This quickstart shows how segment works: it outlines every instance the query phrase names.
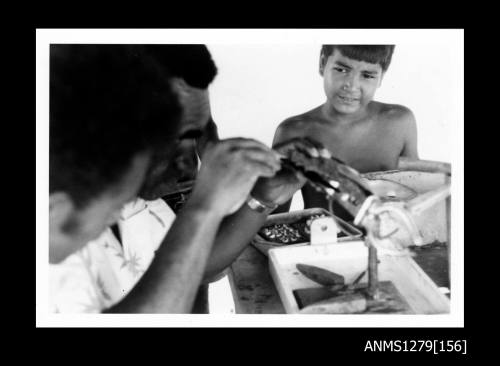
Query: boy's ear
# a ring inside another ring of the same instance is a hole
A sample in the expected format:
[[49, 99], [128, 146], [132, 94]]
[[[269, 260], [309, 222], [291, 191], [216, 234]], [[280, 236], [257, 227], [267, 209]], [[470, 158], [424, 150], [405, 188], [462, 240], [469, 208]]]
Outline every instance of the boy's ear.
[[324, 73], [324, 69], [327, 59], [323, 53], [320, 54], [319, 63], [319, 73], [322, 77]]
[[384, 80], [385, 72], [382, 72], [381, 76], [379, 80], [377, 88], [381, 86], [382, 84], [383, 78]]

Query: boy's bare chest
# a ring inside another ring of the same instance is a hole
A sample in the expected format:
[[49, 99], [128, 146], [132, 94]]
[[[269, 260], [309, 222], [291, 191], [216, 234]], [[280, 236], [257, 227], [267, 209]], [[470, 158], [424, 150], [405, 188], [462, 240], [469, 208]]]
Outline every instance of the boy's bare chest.
[[402, 146], [397, 137], [388, 130], [381, 128], [376, 128], [371, 125], [335, 128], [319, 124], [317, 125], [311, 125], [307, 132], [308, 136], [320, 142], [330, 150], [332, 154], [350, 165], [361, 172], [395, 169]]

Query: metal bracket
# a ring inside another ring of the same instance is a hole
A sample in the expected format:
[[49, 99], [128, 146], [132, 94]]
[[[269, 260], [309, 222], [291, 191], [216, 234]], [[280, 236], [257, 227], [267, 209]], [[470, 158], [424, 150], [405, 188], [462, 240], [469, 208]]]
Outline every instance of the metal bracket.
[[333, 217], [322, 217], [316, 219], [312, 221], [310, 230], [311, 234], [311, 245], [315, 245], [336, 244], [337, 240], [338, 227]]

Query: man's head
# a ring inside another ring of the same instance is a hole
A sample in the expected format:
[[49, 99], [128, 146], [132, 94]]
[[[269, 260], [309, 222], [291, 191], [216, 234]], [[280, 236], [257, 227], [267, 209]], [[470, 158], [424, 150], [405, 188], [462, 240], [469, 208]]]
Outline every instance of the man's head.
[[180, 107], [168, 81], [168, 75], [150, 58], [143, 54], [140, 47], [121, 45], [50, 45], [50, 148], [49, 175], [50, 197], [50, 263], [57, 263], [96, 237], [117, 218], [117, 213], [123, 204], [135, 197], [142, 183], [149, 164], [151, 153], [159, 144], [173, 146], [179, 131]]
[[172, 88], [177, 95], [183, 110], [183, 114], [177, 149], [173, 157], [169, 149], [161, 149], [155, 153], [143, 187], [139, 195], [146, 199], [155, 199], [175, 190], [179, 179], [189, 175], [197, 161], [191, 156], [186, 156], [185, 151], [191, 152], [194, 139], [201, 137], [211, 119], [210, 105], [208, 87], [217, 74], [216, 66], [207, 47], [200, 44], [182, 44], [178, 45], [170, 44], [144, 45], [146, 52], [171, 74], [170, 83]]
[[349, 114], [357, 112], [367, 106], [374, 96], [377, 88], [381, 85], [382, 79], [390, 64], [395, 45], [323, 45], [321, 50], [319, 71], [324, 79], [324, 87], [326, 95], [331, 106], [338, 112], [344, 114]]
[[185, 133], [194, 130], [199, 131], [203, 130], [210, 117], [210, 109], [208, 93], [208, 87], [217, 74], [217, 69], [215, 64], [207, 47], [201, 44], [155, 44], [144, 46], [146, 53], [156, 60], [160, 66], [166, 69], [171, 76], [170, 80], [172, 87], [179, 97], [179, 100], [183, 108], [183, 118], [181, 130]]

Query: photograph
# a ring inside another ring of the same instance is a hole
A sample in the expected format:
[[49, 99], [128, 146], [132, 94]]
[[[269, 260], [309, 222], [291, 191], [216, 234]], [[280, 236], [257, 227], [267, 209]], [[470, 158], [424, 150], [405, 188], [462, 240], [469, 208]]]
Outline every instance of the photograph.
[[123, 327], [464, 327], [464, 177], [464, 29], [36, 29], [36, 187], [37, 191], [36, 327]]

